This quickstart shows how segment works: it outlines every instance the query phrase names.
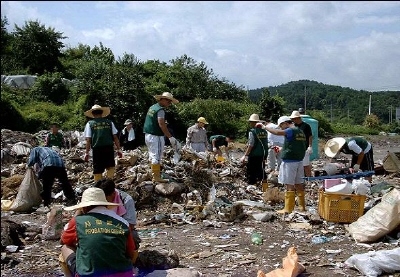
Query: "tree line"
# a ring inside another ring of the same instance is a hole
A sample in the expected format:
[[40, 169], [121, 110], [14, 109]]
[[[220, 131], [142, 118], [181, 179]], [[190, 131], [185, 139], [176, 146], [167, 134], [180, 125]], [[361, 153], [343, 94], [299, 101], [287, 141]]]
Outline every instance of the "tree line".
[[[203, 62], [198, 62], [185, 54], [167, 62], [158, 60], [140, 61], [133, 53], [126, 53], [116, 58], [112, 51], [101, 43], [93, 47], [82, 44], [72, 47], [66, 47], [62, 41], [66, 38], [62, 33], [37, 21], [29, 21], [20, 27], [15, 24], [13, 32], [7, 32], [7, 18], [3, 17], [1, 21], [1, 75], [36, 75], [37, 79], [32, 88], [23, 90], [12, 88], [2, 83], [1, 88], [1, 128], [30, 132], [48, 129], [49, 124], [56, 123], [64, 130], [83, 130], [86, 119], [82, 113], [96, 104], [111, 107], [111, 118], [121, 130], [125, 119], [132, 119], [137, 127], [139, 138], [147, 110], [156, 100], [152, 97], [165, 91], [171, 92], [180, 103], [169, 108], [166, 115], [169, 123], [174, 129], [177, 138], [183, 140], [187, 129], [201, 116], [205, 117], [210, 124], [207, 128], [209, 134], [223, 134], [245, 139], [248, 128], [248, 118], [253, 113], [259, 113], [261, 118], [271, 118], [275, 120], [281, 115], [288, 114], [301, 106], [304, 85], [310, 89], [307, 104], [307, 112], [320, 121], [321, 135], [334, 132], [335, 122], [331, 122], [325, 107], [334, 100], [336, 110], [335, 119], [346, 124], [365, 124], [366, 114], [361, 112], [358, 117], [342, 116], [345, 109], [352, 108], [356, 101], [360, 104], [361, 98], [348, 102], [346, 94], [358, 93], [368, 100], [368, 92], [326, 85], [306, 80], [292, 82], [276, 87], [266, 87], [249, 91], [217, 75]], [[397, 126], [383, 126], [385, 114], [383, 108], [375, 116], [368, 127], [368, 132], [386, 128], [393, 129]], [[385, 103], [384, 98], [392, 97], [393, 92], [379, 92], [380, 103]], [[399, 99], [391, 99], [391, 104], [400, 106]], [[73, 81], [67, 83], [62, 81], [63, 78]], [[325, 101], [326, 105], [318, 104]]]

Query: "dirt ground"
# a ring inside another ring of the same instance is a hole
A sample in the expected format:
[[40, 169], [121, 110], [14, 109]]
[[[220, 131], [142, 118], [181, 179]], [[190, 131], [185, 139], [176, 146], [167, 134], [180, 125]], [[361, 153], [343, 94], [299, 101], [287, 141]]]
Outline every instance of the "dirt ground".
[[[344, 267], [344, 262], [353, 255], [375, 250], [387, 250], [399, 247], [399, 229], [375, 242], [366, 244], [356, 243], [346, 229], [349, 224], [328, 222], [314, 215], [318, 208], [318, 184], [310, 182], [307, 188], [307, 212], [303, 213], [296, 212], [285, 217], [274, 212], [283, 207], [283, 203], [268, 205], [261, 211], [250, 204], [244, 207], [245, 216], [232, 222], [226, 222], [215, 220], [195, 220], [187, 222], [176, 219], [171, 219], [168, 215], [181, 213], [171, 207], [174, 202], [179, 204], [180, 198], [172, 199], [158, 196], [156, 205], [137, 208], [138, 224], [137, 228], [142, 239], [139, 252], [156, 251], [180, 259], [178, 267], [195, 269], [206, 277], [256, 277], [259, 269], [266, 273], [282, 266], [282, 261], [291, 245], [296, 247], [300, 263], [306, 268], [301, 276], [363, 276], [356, 269]], [[22, 244], [15, 253], [2, 249], [1, 276], [44, 276], [48, 277], [63, 276], [58, 266], [58, 257], [60, 246], [58, 240], [43, 240], [40, 234], [41, 226], [46, 220], [46, 213], [40, 210], [30, 213], [18, 213], [2, 212], [2, 220], [8, 220], [28, 226], [21, 238]], [[400, 137], [387, 137], [376, 136], [368, 138], [374, 145], [375, 163], [382, 163], [388, 151], [400, 152]], [[385, 182], [400, 189], [399, 173], [373, 176], [373, 185]], [[271, 212], [272, 218], [266, 222], [257, 221], [250, 215], [259, 212]], [[261, 233], [264, 242], [259, 246], [252, 243], [250, 235], [255, 232]], [[321, 244], [311, 243], [314, 235], [323, 235], [330, 239], [326, 242]], [[317, 164], [327, 160], [322, 153], [322, 158], [312, 163]], [[147, 270], [139, 268], [139, 276], [145, 276]], [[64, 221], [68, 220], [72, 214], [64, 212]], [[399, 272], [381, 276], [400, 276]], [[259, 193], [255, 192], [254, 199], [260, 199]], [[189, 211], [196, 217], [196, 210]]]

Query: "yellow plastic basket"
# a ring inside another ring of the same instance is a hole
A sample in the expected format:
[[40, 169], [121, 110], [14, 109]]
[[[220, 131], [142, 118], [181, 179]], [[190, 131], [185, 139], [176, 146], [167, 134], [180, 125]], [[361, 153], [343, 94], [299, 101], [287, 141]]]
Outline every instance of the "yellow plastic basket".
[[357, 220], [361, 216], [363, 215], [364, 209], [364, 205], [366, 197], [365, 195], [343, 194], [327, 193], [323, 191], [319, 191], [319, 196], [318, 211], [319, 215], [327, 221], [333, 222], [344, 223], [351, 223]]

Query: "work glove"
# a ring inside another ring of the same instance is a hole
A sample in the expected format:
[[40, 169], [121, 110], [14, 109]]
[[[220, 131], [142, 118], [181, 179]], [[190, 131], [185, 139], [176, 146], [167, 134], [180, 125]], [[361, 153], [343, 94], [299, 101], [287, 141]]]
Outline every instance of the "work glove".
[[215, 147], [213, 147], [213, 152], [217, 152], [217, 148]]
[[247, 162], [248, 160], [248, 156], [245, 156], [245, 155], [241, 157], [240, 162], [243, 163]]
[[172, 147], [174, 148], [176, 146], [176, 142], [177, 142], [175, 138], [174, 137], [170, 137], [169, 140], [171, 144]]
[[118, 150], [117, 153], [118, 157], [121, 158], [123, 157], [123, 154], [121, 150]]
[[360, 169], [360, 165], [359, 164], [355, 164], [353, 167], [354, 172], [358, 172]]
[[313, 152], [312, 148], [313, 147], [309, 146], [306, 151], [307, 151], [308, 155], [311, 155]]

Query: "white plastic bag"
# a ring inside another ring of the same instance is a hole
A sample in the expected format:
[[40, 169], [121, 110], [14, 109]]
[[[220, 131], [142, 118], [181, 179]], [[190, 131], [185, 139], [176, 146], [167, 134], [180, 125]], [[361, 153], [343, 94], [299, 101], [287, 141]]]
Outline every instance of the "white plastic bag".
[[370, 193], [371, 183], [370, 185], [369, 181], [363, 178], [359, 178], [361, 179], [353, 180], [352, 185], [352, 189], [353, 189], [355, 194], [358, 195], [366, 195]]
[[379, 276], [383, 273], [392, 273], [400, 271], [400, 248], [396, 248], [391, 250], [371, 251], [366, 253], [360, 254], [356, 254], [347, 259], [345, 262], [346, 265], [356, 268], [358, 270], [364, 275], [368, 277], [375, 277]]
[[400, 223], [400, 191], [394, 187], [391, 191], [383, 196], [381, 202], [369, 210], [356, 221], [350, 224], [347, 229], [355, 240], [358, 242], [373, 242], [394, 230]]
[[42, 226], [42, 234], [44, 238], [45, 239], [49, 240], [53, 239], [55, 240], [60, 238], [63, 230], [63, 206], [61, 205], [54, 205], [50, 212], [47, 213], [47, 219], [46, 223]]

